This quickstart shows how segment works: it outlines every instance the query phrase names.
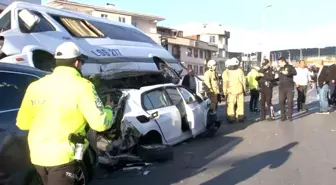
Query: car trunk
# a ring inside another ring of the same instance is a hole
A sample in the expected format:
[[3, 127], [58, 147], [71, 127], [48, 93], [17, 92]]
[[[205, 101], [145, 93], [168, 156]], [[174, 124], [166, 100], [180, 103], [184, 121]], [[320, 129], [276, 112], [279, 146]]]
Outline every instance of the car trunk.
[[90, 76], [89, 79], [93, 82], [102, 101], [104, 102], [108, 93], [112, 102], [118, 106], [114, 110], [113, 128], [103, 132], [97, 132], [90, 129], [88, 133], [88, 137], [90, 144], [98, 154], [100, 164], [114, 165], [123, 161], [131, 162], [130, 161], [136, 162], [141, 160], [135, 153], [139, 139], [141, 135], [139, 131], [130, 123], [123, 119], [125, 106], [128, 96], [128, 92], [120, 89], [138, 89], [144, 86], [160, 84], [167, 82], [165, 77], [160, 72], [154, 71], [125, 71], [117, 73], [111, 73], [106, 72]]

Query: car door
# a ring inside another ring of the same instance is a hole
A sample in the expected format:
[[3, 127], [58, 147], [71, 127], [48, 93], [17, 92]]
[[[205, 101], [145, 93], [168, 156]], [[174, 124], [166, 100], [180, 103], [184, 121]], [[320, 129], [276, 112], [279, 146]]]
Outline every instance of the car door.
[[29, 156], [27, 143], [26, 139], [27, 133], [26, 131], [20, 131], [16, 126], [16, 118], [18, 110], [20, 106], [27, 87], [32, 82], [38, 79], [38, 77], [27, 74], [17, 72], [3, 71], [0, 70], [0, 98], [1, 96], [0, 112], [0, 172], [6, 171], [8, 172], [12, 172], [24, 166], [29, 164]]
[[163, 88], [158, 88], [160, 89], [157, 89], [145, 92], [142, 96], [142, 103], [144, 107], [145, 110], [150, 114], [151, 114], [157, 111], [159, 116], [156, 118], [154, 118], [164, 138], [167, 143], [175, 143], [180, 139], [182, 134], [181, 125], [181, 119], [179, 111], [170, 101], [167, 94], [166, 93]]
[[206, 106], [203, 102], [198, 102], [196, 98], [190, 91], [183, 87], [178, 87], [179, 90], [184, 100], [187, 114], [187, 118], [189, 123], [192, 134], [194, 137], [196, 136], [205, 130], [206, 126], [207, 112], [208, 112]]

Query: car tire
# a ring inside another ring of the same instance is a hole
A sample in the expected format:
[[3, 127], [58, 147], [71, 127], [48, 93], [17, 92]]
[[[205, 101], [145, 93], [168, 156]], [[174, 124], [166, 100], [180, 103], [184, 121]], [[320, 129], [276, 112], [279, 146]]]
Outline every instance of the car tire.
[[76, 180], [78, 180], [76, 184], [77, 185], [88, 185], [89, 183], [89, 176], [87, 168], [84, 162], [83, 161], [79, 161], [81, 162], [78, 162], [78, 169], [77, 174], [76, 174], [78, 179]]
[[174, 159], [173, 158], [173, 147], [167, 145], [159, 144], [148, 144], [146, 145], [138, 145], [137, 150], [137, 154], [143, 161], [148, 162], [162, 162], [170, 160]]

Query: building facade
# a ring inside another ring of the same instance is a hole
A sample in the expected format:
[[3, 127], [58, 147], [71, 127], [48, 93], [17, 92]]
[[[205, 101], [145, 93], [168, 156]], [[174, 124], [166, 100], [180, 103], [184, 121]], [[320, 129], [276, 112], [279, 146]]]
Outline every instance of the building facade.
[[[18, 0], [1, 0], [0, 3], [0, 13], [9, 5], [14, 2]], [[41, 0], [21, 0], [19, 1], [33, 3], [37, 4], [41, 4]]]
[[185, 36], [194, 39], [206, 42], [217, 47], [217, 51], [213, 54], [212, 58], [216, 60], [218, 63], [219, 68], [223, 71], [225, 67], [225, 62], [228, 57], [228, 43], [230, 36], [230, 32], [226, 30], [225, 29], [222, 25], [210, 23], [211, 24], [197, 23], [188, 23], [190, 24], [181, 25], [174, 27], [177, 29], [182, 30]]
[[52, 0], [44, 5], [49, 6], [56, 8], [69, 10], [83, 13], [91, 15], [95, 17], [99, 17], [114, 21], [122, 22], [127, 24], [131, 24], [141, 30], [149, 36], [155, 41], [159, 43], [160, 41], [159, 35], [157, 33], [157, 23], [165, 19], [162, 17], [144, 14], [126, 11], [118, 9], [115, 5], [107, 3], [105, 6], [97, 6], [80, 3], [64, 0]]
[[171, 28], [163, 27], [158, 27], [157, 31], [161, 36], [161, 45], [169, 51], [184, 67], [183, 75], [187, 73], [187, 69], [193, 69], [196, 75], [203, 75], [205, 70], [204, 66], [206, 61], [212, 58], [213, 53], [216, 53], [218, 50], [217, 46], [208, 43], [200, 40], [189, 38], [184, 37], [182, 31], [176, 30]]

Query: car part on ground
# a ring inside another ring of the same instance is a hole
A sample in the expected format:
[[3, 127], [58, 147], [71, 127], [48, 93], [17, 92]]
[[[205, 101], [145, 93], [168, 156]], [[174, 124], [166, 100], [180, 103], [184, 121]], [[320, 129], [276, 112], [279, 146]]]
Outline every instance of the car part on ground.
[[162, 162], [170, 160], [174, 159], [173, 158], [173, 150], [172, 146], [159, 144], [150, 144], [148, 145], [138, 145], [137, 148], [137, 154], [143, 161], [148, 162]]

